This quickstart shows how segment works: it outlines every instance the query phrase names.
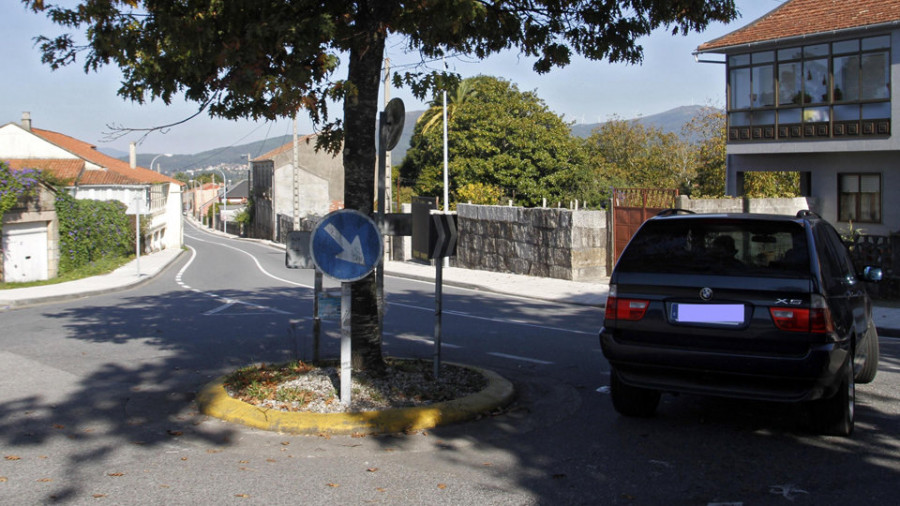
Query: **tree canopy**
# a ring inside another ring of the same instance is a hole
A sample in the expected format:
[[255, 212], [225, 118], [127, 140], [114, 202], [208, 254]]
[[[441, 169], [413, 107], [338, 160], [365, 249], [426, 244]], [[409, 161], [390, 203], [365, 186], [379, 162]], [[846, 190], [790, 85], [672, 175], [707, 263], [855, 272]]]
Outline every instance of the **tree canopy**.
[[587, 199], [591, 201], [609, 199], [611, 187], [659, 187], [686, 190], [693, 174], [693, 167], [690, 157], [689, 143], [675, 133], [665, 132], [658, 128], [645, 126], [635, 121], [614, 118], [593, 131], [584, 141], [588, 162], [586, 168], [591, 185], [584, 190], [591, 194]]
[[[462, 81], [461, 87], [469, 91], [463, 100], [457, 99], [448, 120], [449, 169], [451, 202], [461, 201], [460, 189], [468, 196], [475, 195], [490, 199], [499, 195], [525, 206], [540, 205], [542, 198], [558, 199], [564, 190], [557, 184], [561, 174], [572, 173], [581, 163], [581, 153], [577, 140], [571, 136], [569, 126], [532, 92], [523, 92], [507, 81], [487, 76], [480, 76]], [[401, 178], [416, 181], [415, 188], [422, 195], [441, 195], [443, 186], [443, 145], [441, 123], [433, 124], [429, 118], [440, 116], [441, 106], [434, 106], [422, 116], [417, 125], [401, 170]]]
[[[124, 73], [119, 96], [137, 102], [159, 99], [168, 103], [181, 94], [211, 115], [227, 118], [289, 118], [301, 109], [308, 111], [315, 124], [323, 126], [320, 141], [336, 152], [341, 148], [345, 172], [345, 206], [368, 214], [373, 211], [376, 125], [379, 87], [386, 39], [391, 34], [403, 37], [409, 50], [427, 57], [461, 54], [482, 58], [511, 48], [535, 59], [534, 70], [541, 73], [568, 64], [576, 53], [593, 60], [638, 63], [643, 58], [639, 38], [662, 26], [681, 34], [704, 29], [712, 21], [730, 21], [737, 15], [733, 0], [452, 0], [436, 2], [301, 0], [78, 0], [73, 7], [53, 5], [43, 0], [22, 0], [25, 4], [66, 28], [84, 31], [87, 41], [82, 45], [70, 35], [40, 39], [44, 62], [53, 67], [72, 64], [82, 52], [86, 72], [113, 64]], [[383, 368], [373, 274], [353, 284], [353, 366], [372, 369]], [[393, 76], [394, 84], [406, 84], [420, 98], [452, 81], [444, 72], [411, 72]], [[343, 119], [333, 120], [327, 107], [334, 100], [343, 102]], [[341, 57], [347, 59], [347, 77], [338, 80], [334, 75]]]

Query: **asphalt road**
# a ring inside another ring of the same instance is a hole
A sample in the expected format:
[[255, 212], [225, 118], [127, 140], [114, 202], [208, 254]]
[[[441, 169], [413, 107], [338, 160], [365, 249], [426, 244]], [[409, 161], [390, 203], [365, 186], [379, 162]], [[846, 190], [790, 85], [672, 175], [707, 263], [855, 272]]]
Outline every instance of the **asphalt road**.
[[[657, 418], [630, 420], [614, 414], [607, 394], [608, 370], [595, 335], [603, 319], [598, 309], [444, 287], [443, 359], [492, 369], [515, 383], [519, 399], [507, 410], [474, 422], [410, 434], [372, 437], [293, 436], [249, 429], [199, 415], [191, 399], [201, 385], [243, 364], [311, 357], [312, 272], [285, 269], [283, 252], [260, 244], [218, 237], [189, 227], [185, 234], [189, 253], [151, 283], [126, 292], [0, 313], [0, 475], [0, 504], [286, 504], [290, 503], [499, 504], [895, 504], [900, 467], [900, 407], [900, 340], [882, 338], [882, 365], [875, 383], [858, 386], [857, 429], [852, 439], [822, 437], [806, 432], [803, 407], [686, 396], [665, 396]], [[429, 358], [433, 352], [433, 285], [390, 277], [386, 281], [385, 354]], [[321, 355], [337, 357], [340, 332], [335, 322], [325, 323]]]

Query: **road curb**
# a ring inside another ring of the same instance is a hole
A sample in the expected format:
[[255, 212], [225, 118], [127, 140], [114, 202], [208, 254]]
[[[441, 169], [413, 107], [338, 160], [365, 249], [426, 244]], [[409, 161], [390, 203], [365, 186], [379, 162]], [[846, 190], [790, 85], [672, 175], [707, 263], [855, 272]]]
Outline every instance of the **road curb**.
[[[144, 286], [166, 271], [186, 253], [182, 248], [176, 255], [154, 272], [140, 275], [132, 280], [99, 288], [87, 289], [81, 291], [54, 295], [46, 295], [12, 300], [0, 299], [0, 311], [25, 308], [45, 304], [70, 301], [95, 296], [120, 292]], [[91, 278], [83, 278], [72, 282], [77, 282]], [[56, 285], [44, 285], [51, 287]]]
[[411, 430], [421, 430], [474, 419], [483, 414], [505, 406], [511, 402], [514, 396], [514, 387], [508, 380], [491, 371], [461, 364], [450, 364], [479, 372], [487, 381], [486, 387], [480, 391], [462, 398], [426, 406], [350, 413], [314, 413], [288, 412], [255, 406], [229, 396], [224, 387], [224, 376], [208, 384], [197, 394], [196, 401], [200, 412], [226, 421], [264, 430], [300, 434], [312, 435], [325, 433], [335, 435], [396, 433]]

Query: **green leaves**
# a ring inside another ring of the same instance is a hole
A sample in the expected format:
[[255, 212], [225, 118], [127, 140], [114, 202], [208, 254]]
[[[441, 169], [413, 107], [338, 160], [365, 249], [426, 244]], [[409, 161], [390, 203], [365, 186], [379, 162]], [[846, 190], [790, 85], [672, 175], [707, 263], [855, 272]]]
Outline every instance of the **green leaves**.
[[[540, 74], [568, 64], [575, 53], [597, 60], [640, 62], [643, 48], [635, 41], [661, 26], [672, 28], [673, 34], [704, 29], [711, 21], [728, 21], [737, 17], [733, 0], [653, 0], [649, 1], [555, 0], [492, 2], [457, 0], [437, 2], [384, 1], [364, 6], [341, 2], [240, 0], [184, 2], [173, 0], [146, 2], [136, 0], [101, 2], [83, 0], [71, 7], [45, 4], [44, 0], [24, 0], [26, 6], [65, 28], [85, 31], [86, 44], [78, 43], [70, 34], [38, 38], [44, 62], [54, 68], [72, 64], [82, 55], [86, 72], [111, 64], [120, 68], [124, 78], [118, 93], [125, 99], [140, 102], [157, 99], [169, 103], [179, 93], [207, 108], [209, 115], [232, 119], [245, 117], [272, 119], [291, 116], [299, 109], [306, 109], [317, 123], [328, 123], [328, 98], [334, 98], [340, 83], [332, 78], [339, 56], [371, 48], [374, 40], [393, 34], [406, 37], [408, 49], [428, 57], [459, 53], [480, 58], [515, 47], [525, 55], [537, 57], [534, 68]], [[394, 84], [409, 86], [418, 97], [448, 87], [450, 76], [416, 71], [394, 77]]]
[[4, 162], [0, 161], [0, 228], [2, 228], [2, 216], [8, 211], [17, 206], [20, 198], [32, 195], [37, 185], [41, 175], [39, 171], [32, 169], [26, 169], [19, 171], [14, 171]]
[[134, 226], [125, 212], [125, 205], [117, 201], [77, 200], [63, 190], [57, 195], [56, 206], [59, 224], [60, 258], [59, 271], [61, 275], [101, 259], [111, 257], [127, 257], [134, 249]]
[[[520, 92], [512, 83], [492, 77], [480, 76], [462, 81], [459, 86], [448, 94], [448, 118], [449, 164], [451, 202], [485, 200], [500, 201], [511, 199], [522, 205], [538, 205], [543, 198], [558, 199], [565, 193], [558, 185], [558, 173], [576, 170], [581, 154], [577, 142], [570, 135], [568, 126], [532, 92]], [[442, 106], [435, 106], [425, 113], [416, 126], [410, 149], [401, 168], [401, 177], [416, 181], [416, 191], [426, 195], [441, 195], [443, 186]]]

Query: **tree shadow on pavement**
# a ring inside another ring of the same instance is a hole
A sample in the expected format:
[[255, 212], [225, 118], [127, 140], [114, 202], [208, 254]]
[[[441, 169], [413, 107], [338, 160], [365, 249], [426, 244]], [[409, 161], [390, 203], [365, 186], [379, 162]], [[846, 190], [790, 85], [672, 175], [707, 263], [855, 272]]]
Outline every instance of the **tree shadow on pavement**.
[[[2, 358], [30, 371], [5, 383], [0, 399], [0, 444], [4, 449], [1, 487], [15, 487], [17, 502], [85, 502], [100, 494], [115, 502], [230, 502], [243, 497], [271, 502], [365, 502], [449, 504], [704, 504], [729, 501], [750, 504], [783, 504], [786, 498], [798, 504], [853, 503], [863, 492], [868, 502], [890, 502], [899, 475], [898, 418], [876, 406], [897, 405], [897, 373], [881, 374], [871, 386], [859, 386], [858, 430], [852, 439], [818, 437], [802, 429], [802, 413], [790, 406], [690, 397], [665, 397], [658, 416], [644, 420], [617, 416], [601, 386], [605, 364], [598, 354], [592, 378], [575, 383], [538, 365], [493, 369], [514, 383], [519, 394], [513, 405], [475, 421], [406, 434], [365, 437], [292, 436], [249, 429], [201, 416], [192, 401], [196, 391], [212, 379], [248, 363], [285, 361], [296, 356], [298, 336], [311, 333], [309, 294], [274, 288], [249, 292], [225, 291], [212, 298], [181, 290], [120, 298], [115, 304], [93, 299], [67, 305], [27, 309], [50, 323], [34, 343], [10, 342]], [[432, 322], [425, 312], [405, 306], [422, 305], [412, 294], [390, 295], [394, 313], [409, 312], [410, 325]], [[497, 316], [522, 318], [547, 308], [521, 299], [497, 308]], [[452, 310], [476, 312], [478, 299], [451, 300]], [[549, 326], [563, 326], [571, 315], [562, 313], [542, 321]], [[895, 355], [882, 357], [884, 366], [899, 369]], [[12, 312], [0, 316], [0, 324], [14, 324]], [[580, 333], [571, 339], [597, 339]]]

